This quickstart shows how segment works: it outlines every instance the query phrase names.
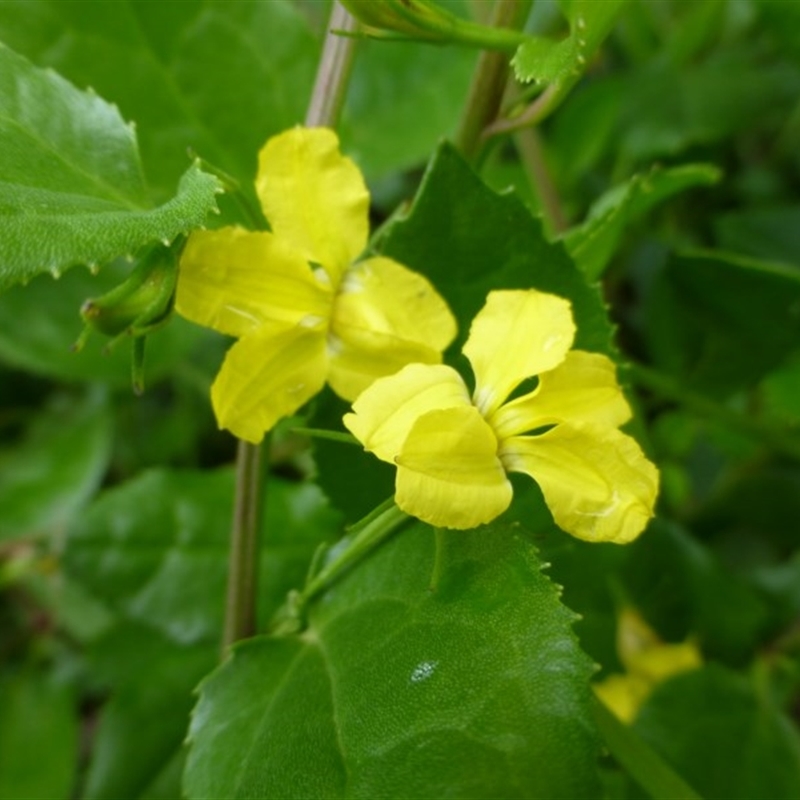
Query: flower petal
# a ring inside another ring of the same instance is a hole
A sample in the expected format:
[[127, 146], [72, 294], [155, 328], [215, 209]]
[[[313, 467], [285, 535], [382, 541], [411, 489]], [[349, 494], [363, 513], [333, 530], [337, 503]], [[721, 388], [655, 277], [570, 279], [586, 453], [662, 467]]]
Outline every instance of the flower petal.
[[307, 317], [329, 318], [333, 292], [316, 280], [304, 258], [289, 245], [268, 232], [253, 232], [237, 227], [226, 227], [218, 230], [194, 232], [189, 238], [181, 257], [176, 297], [176, 310], [187, 319], [230, 335], [241, 337], [253, 332], [267, 320], [294, 324]]
[[260, 153], [256, 189], [265, 214], [274, 233], [297, 249], [307, 260], [322, 265], [336, 288], [344, 271], [366, 246], [369, 225], [368, 218], [369, 196], [362, 175], [354, 163], [340, 153], [338, 137], [331, 129], [295, 127], [268, 140]]
[[460, 375], [450, 367], [442, 365], [410, 364], [394, 375], [376, 381], [353, 402], [353, 412], [344, 416], [344, 424], [364, 445], [365, 450], [372, 452], [379, 458], [390, 463], [394, 463], [412, 427], [419, 417], [433, 410], [461, 407], [471, 407], [468, 391]]
[[486, 304], [473, 321], [464, 351], [471, 363], [476, 380], [475, 404], [487, 419], [523, 380], [556, 367], [563, 360], [573, 341], [575, 330], [570, 303], [562, 298], [534, 290], [520, 291], [494, 291], [489, 293]]
[[333, 325], [333, 332], [339, 334], [339, 326], [350, 325], [390, 334], [402, 340], [424, 344], [442, 352], [455, 338], [457, 331], [456, 322], [448, 306], [427, 278], [391, 259], [383, 257], [372, 257], [352, 266], [347, 272], [337, 299]]
[[328, 367], [324, 327], [313, 329], [297, 325], [288, 329], [267, 324], [255, 334], [242, 338], [232, 346], [212, 387], [211, 396], [219, 427], [228, 429], [238, 437], [252, 443], [258, 443], [280, 418], [291, 414], [321, 390], [324, 385]]
[[611, 674], [601, 682], [595, 683], [592, 687], [597, 697], [623, 722], [628, 724], [632, 723], [647, 697], [652, 692], [652, 687], [645, 679], [638, 675]]
[[497, 456], [497, 440], [492, 430], [473, 406], [432, 411], [420, 417], [412, 427], [397, 459], [398, 466], [395, 502], [403, 511], [437, 527], [468, 529], [491, 521], [508, 508], [512, 497], [511, 485]]
[[539, 436], [510, 438], [503, 443], [500, 457], [508, 470], [526, 473], [538, 483], [555, 521], [563, 530], [581, 539], [592, 541], [629, 542], [640, 534], [653, 514], [658, 487], [658, 473], [655, 467], [644, 455], [635, 440], [614, 428], [560, 425]]
[[395, 373], [408, 363], [435, 364], [441, 362], [441, 352], [455, 336], [456, 324], [447, 306], [425, 278], [388, 259], [372, 258], [349, 269], [335, 303], [330, 332], [331, 358], [330, 385], [342, 398], [353, 400], [377, 379]]
[[553, 369], [539, 375], [539, 384], [535, 390], [500, 407], [489, 421], [500, 440], [528, 432], [544, 425], [562, 422], [573, 424], [594, 424], [606, 427], [618, 427], [631, 418], [631, 410], [617, 381], [615, 363], [605, 355], [582, 351], [570, 350], [562, 363]]

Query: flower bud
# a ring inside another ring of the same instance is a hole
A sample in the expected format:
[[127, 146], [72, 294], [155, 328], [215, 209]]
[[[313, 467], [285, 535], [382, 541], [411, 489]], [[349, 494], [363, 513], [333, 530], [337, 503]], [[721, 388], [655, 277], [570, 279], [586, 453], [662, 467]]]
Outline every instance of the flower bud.
[[166, 246], [156, 245], [143, 256], [126, 280], [102, 296], [88, 299], [81, 305], [80, 314], [85, 324], [83, 330], [72, 350], [80, 350], [93, 330], [113, 338], [104, 349], [109, 350], [125, 337], [133, 337], [133, 390], [140, 394], [143, 387], [143, 371], [144, 337], [166, 323], [172, 311], [177, 277], [177, 259], [174, 250]]

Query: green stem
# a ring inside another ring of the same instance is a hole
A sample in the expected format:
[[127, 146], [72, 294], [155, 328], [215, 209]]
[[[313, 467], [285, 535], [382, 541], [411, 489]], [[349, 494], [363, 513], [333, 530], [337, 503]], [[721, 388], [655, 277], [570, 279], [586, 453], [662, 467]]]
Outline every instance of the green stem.
[[[228, 585], [223, 636], [223, 652], [235, 641], [253, 635], [257, 629], [257, 617], [256, 613], [263, 493], [261, 475], [262, 452], [260, 447], [240, 440], [238, 448], [235, 507], [232, 527]], [[355, 43], [354, 39], [337, 35], [329, 30], [326, 36], [315, 83], [306, 118], [306, 126], [335, 126], [342, 106], [350, 73]], [[339, 3], [334, 2], [329, 28], [345, 31], [355, 31], [355, 22]]]
[[322, 429], [299, 427], [293, 427], [290, 432], [300, 435], [304, 435], [309, 437], [329, 440], [345, 444], [360, 446], [362, 445], [352, 434]]
[[720, 422], [730, 429], [763, 443], [778, 453], [796, 459], [800, 459], [800, 442], [791, 438], [784, 432], [743, 415], [705, 396], [687, 389], [676, 380], [657, 371], [639, 364], [631, 364], [628, 373], [636, 384], [652, 391], [659, 396], [673, 400], [699, 416]]
[[540, 204], [542, 216], [550, 233], [557, 235], [564, 232], [568, 226], [567, 220], [564, 214], [558, 190], [552, 178], [546, 162], [544, 149], [539, 131], [535, 128], [529, 128], [516, 133], [514, 137], [515, 144], [520, 155]]
[[223, 653], [234, 641], [252, 636], [257, 628], [256, 604], [258, 577], [260, 520], [263, 506], [261, 473], [262, 469], [262, 446], [240, 441], [237, 452], [236, 485], [229, 566], [227, 598], [223, 637]]
[[[509, 72], [509, 62], [507, 53], [486, 51], [481, 54], [477, 63], [464, 112], [455, 141], [462, 154], [471, 161], [478, 161], [483, 144], [482, 133], [496, 119], [501, 106]], [[513, 29], [519, 29], [524, 25], [533, 0], [496, 0], [491, 20], [492, 26]]]
[[347, 543], [339, 551], [335, 558], [331, 561], [313, 578], [309, 581], [298, 599], [298, 607], [302, 608], [317, 595], [328, 588], [375, 547], [389, 537], [402, 524], [410, 518], [396, 506], [391, 498], [382, 504], [351, 529]]
[[631, 777], [655, 800], [701, 800], [700, 796], [655, 751], [640, 738], [634, 730], [620, 721], [596, 698], [593, 702], [594, 717], [598, 729], [612, 755]]
[[351, 71], [356, 41], [352, 35], [357, 29], [357, 22], [339, 2], [334, 2], [332, 9], [325, 41], [312, 95], [306, 115], [305, 124], [309, 127], [334, 127], [339, 117], [344, 101]]
[[509, 119], [499, 119], [491, 122], [482, 133], [485, 140], [503, 134], [509, 133], [539, 124], [555, 110], [565, 93], [564, 86], [555, 83], [550, 85], [519, 115]]

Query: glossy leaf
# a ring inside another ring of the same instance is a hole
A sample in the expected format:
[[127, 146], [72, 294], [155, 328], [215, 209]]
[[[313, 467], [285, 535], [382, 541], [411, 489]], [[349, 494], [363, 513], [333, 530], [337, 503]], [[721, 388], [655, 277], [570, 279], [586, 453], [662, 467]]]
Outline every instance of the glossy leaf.
[[[157, 208], [150, 204], [133, 128], [125, 123], [117, 110], [93, 93], [81, 91], [53, 72], [40, 69], [6, 47], [0, 46], [0, 193], [0, 214], [5, 232], [0, 242], [0, 290], [49, 270], [55, 277], [77, 263], [100, 265], [155, 240], [169, 240], [203, 224], [209, 212], [216, 208], [215, 194], [222, 190], [218, 181], [194, 165], [181, 176], [176, 196]], [[41, 236], [43, 226], [49, 235]]]
[[71, 687], [42, 672], [30, 670], [17, 672], [7, 671], [0, 676], [0, 799], [5, 800], [37, 800], [44, 797], [50, 800], [67, 800], [72, 797], [73, 783], [75, 779], [79, 733], [74, 693]]
[[658, 687], [640, 712], [635, 724], [636, 731], [682, 775], [707, 800], [748, 800], [755, 797], [767, 797], [787, 800], [800, 795], [800, 738], [794, 725], [774, 704], [768, 691], [758, 691], [755, 685], [743, 677], [718, 665], [711, 666], [676, 677]]
[[695, 186], [710, 185], [718, 181], [722, 174], [713, 165], [701, 164], [691, 164], [666, 169], [657, 167], [652, 168], [649, 173], [636, 175], [627, 182], [608, 191], [593, 204], [585, 221], [565, 234], [563, 238], [568, 251], [579, 267], [590, 280], [596, 280], [602, 275], [614, 253], [627, 225], [646, 214], [649, 210], [673, 196]]
[[[129, 619], [152, 626], [172, 641], [184, 644], [218, 640], [222, 627], [234, 483], [230, 470], [205, 473], [158, 470], [147, 473], [100, 496], [71, 529], [65, 555], [66, 569], [96, 596]], [[264, 545], [266, 550], [262, 560], [265, 588], [259, 595], [262, 620], [283, 600], [287, 591], [301, 583], [314, 550], [321, 541], [339, 538], [338, 520], [317, 488], [309, 484], [293, 484], [273, 479], [267, 490]]]
[[22, 441], [12, 448], [0, 449], [0, 539], [53, 538], [61, 534], [77, 513], [88, 502], [104, 476], [110, 454], [110, 422], [106, 396], [101, 392], [95, 391], [80, 399], [59, 398], [45, 411], [38, 416]]
[[498, 524], [473, 531], [441, 533], [441, 574], [434, 592], [430, 588], [436, 547], [434, 531], [419, 522], [399, 532], [328, 591], [311, 609], [308, 630], [296, 637], [255, 639], [236, 647], [233, 657], [204, 682], [192, 722], [185, 786], [188, 797], [346, 797], [557, 798], [596, 795], [595, 741], [589, 716], [588, 680], [592, 665], [580, 651], [570, 627], [575, 616], [559, 603], [557, 588], [544, 576], [533, 548], [519, 530]]

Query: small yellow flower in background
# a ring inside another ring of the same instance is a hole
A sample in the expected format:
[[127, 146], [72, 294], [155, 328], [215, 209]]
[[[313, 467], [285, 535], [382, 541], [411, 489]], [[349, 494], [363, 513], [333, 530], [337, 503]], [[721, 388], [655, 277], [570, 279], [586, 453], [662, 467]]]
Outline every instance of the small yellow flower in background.
[[[412, 364], [390, 377], [378, 380], [360, 396], [344, 419], [346, 427], [378, 458], [397, 465], [395, 502], [403, 511], [437, 527], [468, 529], [495, 519], [510, 505], [513, 490], [506, 472], [525, 472], [537, 482], [558, 526], [575, 537], [592, 541], [628, 542], [638, 535], [653, 515], [659, 475], [633, 439], [617, 430], [632, 414], [615, 377], [615, 366], [607, 356], [571, 349], [575, 332], [570, 302], [554, 295], [531, 291], [493, 291], [473, 322], [464, 350], [477, 380], [472, 398], [461, 376], [449, 366]], [[538, 375], [537, 387], [510, 401], [509, 396], [524, 380]]]
[[254, 444], [282, 417], [293, 413], [328, 384], [344, 399], [352, 400], [376, 378], [389, 375], [412, 361], [435, 365], [456, 334], [456, 323], [445, 302], [425, 278], [389, 258], [373, 257], [355, 261], [367, 245], [369, 196], [361, 174], [353, 162], [340, 154], [337, 136], [331, 129], [298, 127], [271, 138], [260, 152], [256, 191], [272, 232], [231, 227], [192, 233], [182, 254], [175, 309], [188, 319], [239, 339], [230, 349], [212, 388], [212, 401], [219, 426]]
[[696, 644], [691, 639], [681, 643], [664, 643], [635, 610], [627, 608], [620, 615], [617, 632], [617, 648], [620, 659], [626, 670], [626, 674], [612, 674], [602, 681], [594, 685], [594, 691], [601, 701], [622, 721], [628, 723], [633, 721], [644, 702], [656, 686], [672, 676], [699, 668], [703, 662], [702, 656]]

